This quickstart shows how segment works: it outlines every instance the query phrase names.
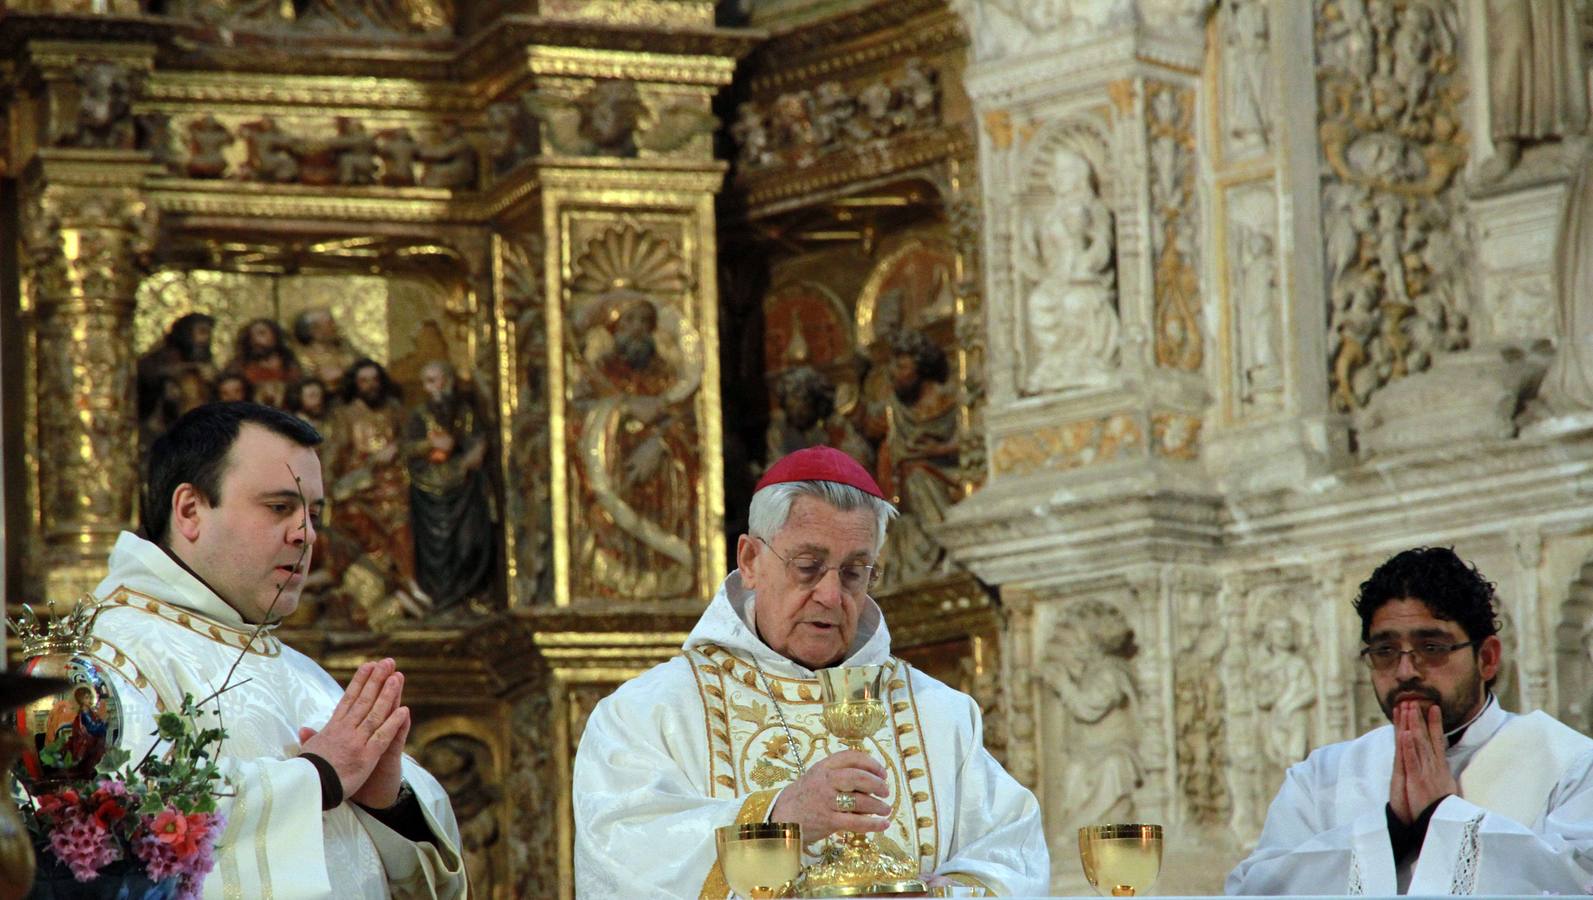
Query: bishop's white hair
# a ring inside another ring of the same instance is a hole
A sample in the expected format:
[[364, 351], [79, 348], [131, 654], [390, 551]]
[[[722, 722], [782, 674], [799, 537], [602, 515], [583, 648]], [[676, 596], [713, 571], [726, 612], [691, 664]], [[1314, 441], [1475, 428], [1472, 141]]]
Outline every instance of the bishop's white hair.
[[785, 526], [795, 499], [800, 496], [814, 497], [842, 512], [865, 508], [874, 514], [876, 522], [875, 555], [883, 548], [887, 525], [899, 512], [894, 505], [854, 487], [836, 482], [815, 480], [787, 482], [770, 485], [754, 493], [749, 508], [748, 534], [772, 541], [778, 532]]

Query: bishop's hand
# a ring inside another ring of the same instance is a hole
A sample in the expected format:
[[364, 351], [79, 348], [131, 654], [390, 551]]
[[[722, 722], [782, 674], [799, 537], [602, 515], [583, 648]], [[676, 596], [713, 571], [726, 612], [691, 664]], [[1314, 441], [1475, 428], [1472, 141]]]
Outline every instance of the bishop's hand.
[[822, 839], [838, 831], [881, 832], [888, 828], [890, 807], [884, 798], [889, 796], [884, 767], [865, 752], [845, 750], [819, 761], [801, 777], [782, 791], [770, 816], [771, 821], [800, 823], [804, 843]]

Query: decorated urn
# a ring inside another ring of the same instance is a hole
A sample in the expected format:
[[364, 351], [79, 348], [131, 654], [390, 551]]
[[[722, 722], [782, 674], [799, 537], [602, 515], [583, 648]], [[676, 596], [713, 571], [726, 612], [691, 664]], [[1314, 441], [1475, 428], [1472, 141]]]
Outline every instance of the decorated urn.
[[105, 664], [89, 656], [94, 640], [90, 634], [98, 606], [94, 597], [85, 595], [65, 616], [53, 616], [46, 625], [25, 605], [21, 616], [10, 621], [11, 630], [17, 634], [24, 659], [19, 668], [23, 675], [60, 680], [66, 687], [0, 715], [0, 724], [22, 740], [18, 777], [33, 791], [67, 780], [91, 778], [108, 749], [117, 745], [122, 729], [122, 709]]

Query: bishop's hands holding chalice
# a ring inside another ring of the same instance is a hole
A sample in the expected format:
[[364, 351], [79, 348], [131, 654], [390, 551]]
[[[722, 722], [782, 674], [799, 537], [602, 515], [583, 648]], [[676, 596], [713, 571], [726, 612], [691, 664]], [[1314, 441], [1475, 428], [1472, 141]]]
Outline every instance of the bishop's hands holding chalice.
[[804, 839], [810, 841], [824, 839], [837, 832], [884, 832], [889, 825], [890, 795], [883, 765], [865, 752], [854, 750], [843, 750], [820, 761], [782, 791], [772, 809], [771, 821], [795, 822], [801, 825]]

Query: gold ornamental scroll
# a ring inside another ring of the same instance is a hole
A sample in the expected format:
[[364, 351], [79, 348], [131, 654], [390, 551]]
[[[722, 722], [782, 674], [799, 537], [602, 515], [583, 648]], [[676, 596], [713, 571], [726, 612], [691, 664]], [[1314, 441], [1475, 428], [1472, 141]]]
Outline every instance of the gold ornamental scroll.
[[559, 606], [706, 599], [724, 571], [721, 435], [714, 259], [713, 193], [723, 177], [718, 165], [656, 167], [620, 160], [566, 161], [541, 169], [548, 281], [547, 348], [551, 446], [555, 601]]

